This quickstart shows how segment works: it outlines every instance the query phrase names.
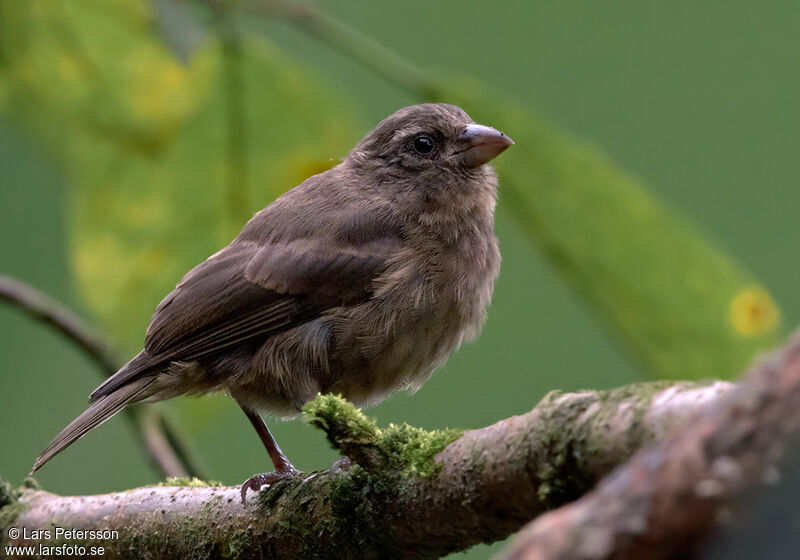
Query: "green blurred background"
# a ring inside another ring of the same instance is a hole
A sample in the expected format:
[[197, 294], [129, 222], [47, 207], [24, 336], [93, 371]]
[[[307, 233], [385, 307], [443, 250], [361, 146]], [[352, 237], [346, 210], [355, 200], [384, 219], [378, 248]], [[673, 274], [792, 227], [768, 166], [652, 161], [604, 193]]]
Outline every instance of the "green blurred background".
[[[493, 88], [499, 107], [511, 100], [599, 147], [746, 269], [754, 272], [780, 306], [784, 324], [791, 329], [800, 319], [796, 222], [800, 203], [800, 132], [800, 13], [795, 2], [576, 2], [509, 1], [502, 3], [411, 0], [397, 4], [341, 0], [318, 3], [319, 7], [435, 76], [465, 75]], [[530, 409], [547, 391], [610, 387], [652, 377], [602, 319], [558, 275], [508, 206], [502, 187], [505, 169], [498, 161], [501, 183], [497, 228], [504, 260], [486, 328], [477, 342], [461, 349], [416, 395], [399, 394], [369, 412], [382, 423], [403, 421], [425, 427], [478, 427]], [[70, 253], [75, 225], [68, 214], [70, 182], [58, 163], [25, 124], [7, 109], [0, 126], [0, 233], [2, 237], [1, 270], [47, 292], [99, 325], [76, 282]], [[0, 476], [18, 484], [50, 438], [85, 407], [87, 395], [101, 380], [93, 364], [55, 334], [13, 310], [0, 306]], [[338, 111], [342, 100], [352, 132], [342, 133], [350, 143], [391, 111], [420, 99], [279, 18], [245, 23], [291, 55], [322, 86], [315, 114]], [[158, 404], [186, 438], [193, 454], [209, 477], [232, 485], [270, 466], [253, 430], [233, 402], [222, 396]], [[45, 489], [59, 493], [98, 493], [156, 482], [127, 425], [118, 417], [79, 441], [37, 474]], [[327, 467], [335, 458], [320, 433], [300, 422], [271, 422], [282, 448], [301, 470]], [[253, 189], [254, 205], [263, 206], [289, 183]], [[248, 125], [279, 141], [284, 130], [254, 118]], [[69, 131], [50, 130], [50, 141], [72, 142]], [[129, 301], [147, 317], [154, 302]], [[466, 553], [478, 559], [490, 554], [484, 546]], [[525, 153], [512, 125], [503, 129], [519, 142], [513, 149]], [[142, 340], [114, 341], [129, 351]], [[129, 326], [143, 337], [145, 321]], [[325, 104], [328, 87], [337, 103]], [[0, 73], [0, 97], [6, 90]]]

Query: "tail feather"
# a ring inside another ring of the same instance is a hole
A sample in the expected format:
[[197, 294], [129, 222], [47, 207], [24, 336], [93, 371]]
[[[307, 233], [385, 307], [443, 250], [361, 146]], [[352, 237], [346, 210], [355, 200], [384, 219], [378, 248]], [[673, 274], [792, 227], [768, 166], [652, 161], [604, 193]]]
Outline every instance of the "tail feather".
[[155, 380], [154, 376], [135, 381], [118, 389], [112, 393], [102, 397], [94, 402], [80, 415], [75, 419], [54, 438], [37, 459], [30, 474], [32, 474], [40, 468], [52, 458], [85, 434], [90, 430], [106, 421], [129, 404], [145, 399], [152, 394], [147, 390]]
[[113, 375], [108, 378], [93, 391], [89, 398], [89, 402], [95, 402], [105, 396], [109, 395], [117, 390], [121, 387], [130, 383], [137, 377], [142, 377], [147, 371], [160, 363], [158, 359], [152, 356], [143, 349], [136, 356], [123, 366]]

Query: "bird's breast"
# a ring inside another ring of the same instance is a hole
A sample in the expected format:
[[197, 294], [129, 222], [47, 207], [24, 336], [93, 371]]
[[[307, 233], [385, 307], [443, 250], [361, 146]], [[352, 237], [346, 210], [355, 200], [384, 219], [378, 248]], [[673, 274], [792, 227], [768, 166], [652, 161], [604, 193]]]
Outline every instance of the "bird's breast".
[[496, 237], [492, 234], [481, 239], [448, 246], [432, 244], [406, 248], [404, 254], [396, 255], [391, 266], [376, 283], [376, 288], [369, 302], [349, 310], [337, 321], [334, 389], [357, 403], [374, 402], [393, 390], [404, 388], [417, 389], [439, 367], [460, 344], [477, 336], [485, 318], [500, 260]]

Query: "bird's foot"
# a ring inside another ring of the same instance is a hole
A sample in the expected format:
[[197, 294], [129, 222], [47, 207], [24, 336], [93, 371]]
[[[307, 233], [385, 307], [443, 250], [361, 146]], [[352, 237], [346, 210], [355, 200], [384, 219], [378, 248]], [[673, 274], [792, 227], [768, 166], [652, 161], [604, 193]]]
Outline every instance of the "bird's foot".
[[340, 472], [346, 472], [350, 470], [353, 464], [350, 458], [346, 456], [341, 457], [332, 464], [330, 468], [330, 474], [336, 474]]
[[296, 476], [300, 471], [290, 464], [285, 467], [269, 473], [264, 473], [255, 475], [246, 480], [242, 485], [241, 492], [242, 503], [246, 505], [246, 494], [248, 490], [252, 490], [256, 492], [260, 491], [263, 486], [270, 486], [282, 480], [290, 479]]

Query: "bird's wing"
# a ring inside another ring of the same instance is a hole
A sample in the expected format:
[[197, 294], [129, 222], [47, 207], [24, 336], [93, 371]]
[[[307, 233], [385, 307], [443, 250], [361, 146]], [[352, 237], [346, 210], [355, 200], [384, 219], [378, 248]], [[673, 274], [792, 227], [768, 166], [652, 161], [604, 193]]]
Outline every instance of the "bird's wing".
[[157, 308], [148, 327], [144, 351], [94, 391], [90, 398], [94, 400], [170, 362], [196, 359], [254, 339], [264, 338], [315, 318], [328, 309], [365, 300], [371, 293], [373, 281], [386, 269], [388, 260], [396, 250], [398, 239], [379, 238], [356, 245], [333, 245], [314, 239], [302, 239], [259, 246], [248, 242], [235, 242], [190, 271]]
[[244, 272], [249, 262], [260, 250], [255, 246], [233, 245], [216, 254], [190, 271], [177, 286], [158, 306], [148, 327], [145, 344], [146, 352], [162, 361], [191, 360], [225, 347], [271, 331], [283, 329], [301, 319], [310, 311], [311, 303], [308, 298], [292, 296], [265, 288], [247, 279]]

